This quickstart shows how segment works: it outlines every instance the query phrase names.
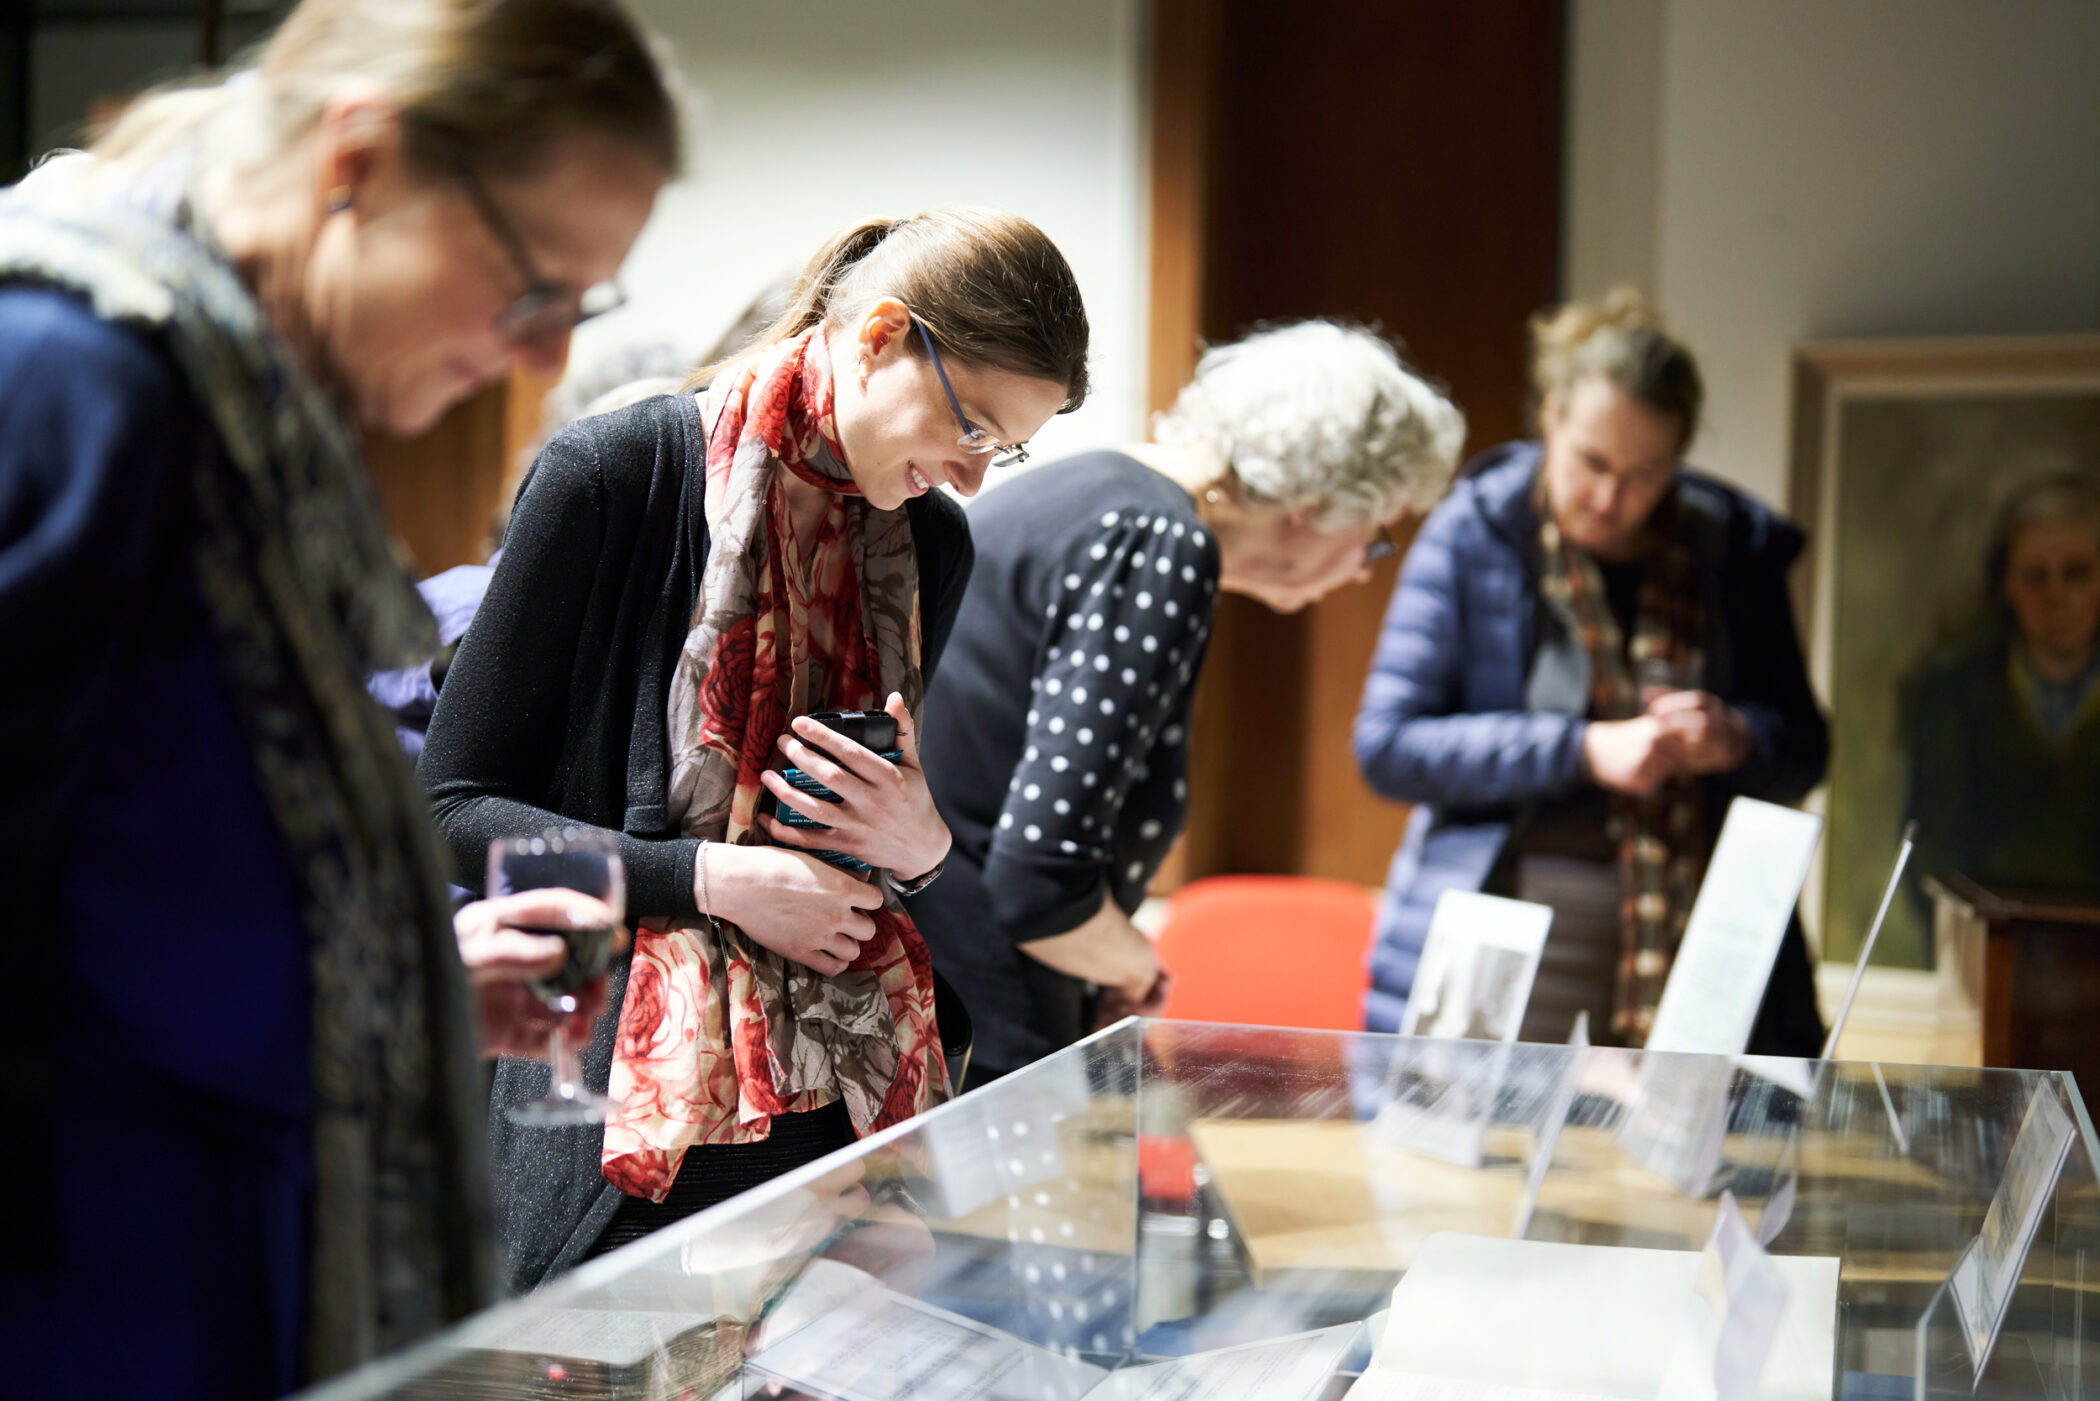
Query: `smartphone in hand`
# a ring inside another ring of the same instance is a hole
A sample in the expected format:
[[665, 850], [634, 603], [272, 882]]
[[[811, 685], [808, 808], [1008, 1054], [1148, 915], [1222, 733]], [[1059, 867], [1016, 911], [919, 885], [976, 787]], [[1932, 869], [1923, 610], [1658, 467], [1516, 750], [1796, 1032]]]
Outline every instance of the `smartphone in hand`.
[[[893, 763], [901, 762], [901, 752], [897, 747], [897, 723], [894, 717], [882, 710], [831, 711], [812, 712], [809, 718]], [[820, 801], [835, 804], [841, 801], [839, 795], [808, 774], [796, 768], [788, 768], [782, 775], [795, 789]], [[866, 863], [842, 852], [813, 849], [810, 854], [845, 871], [862, 872], [870, 869]], [[815, 830], [826, 830], [826, 825], [787, 807], [774, 804], [774, 814], [784, 825]], [[844, 763], [839, 757], [817, 745], [811, 745], [834, 762]]]

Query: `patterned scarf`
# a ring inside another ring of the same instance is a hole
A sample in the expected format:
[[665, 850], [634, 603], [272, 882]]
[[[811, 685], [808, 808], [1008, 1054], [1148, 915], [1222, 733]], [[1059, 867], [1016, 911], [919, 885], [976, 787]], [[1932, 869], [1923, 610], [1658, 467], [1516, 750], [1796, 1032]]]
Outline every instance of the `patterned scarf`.
[[[1704, 614], [1699, 592], [1697, 554], [1673, 488], [1651, 515], [1645, 529], [1650, 541], [1639, 587], [1631, 638], [1626, 638], [1610, 606], [1601, 571], [1590, 553], [1565, 541], [1552, 515], [1541, 473], [1532, 497], [1540, 523], [1541, 594], [1548, 605], [1585, 649], [1591, 672], [1590, 716], [1607, 722], [1637, 717], [1644, 712], [1643, 677], [1660, 673], [1671, 690], [1702, 687]], [[1621, 881], [1621, 955], [1616, 974], [1611, 1028], [1630, 1046], [1644, 1045], [1696, 896], [1707, 854], [1699, 783], [1693, 779], [1674, 779], [1647, 799], [1612, 793], [1610, 835], [1618, 844]]]
[[56, 287], [83, 297], [100, 317], [147, 331], [168, 353], [205, 410], [218, 439], [192, 468], [198, 530], [190, 550], [213, 635], [284, 850], [311, 944], [314, 1178], [308, 1304], [308, 1374], [317, 1380], [397, 1349], [486, 1303], [493, 1292], [483, 1143], [486, 1113], [475, 1037], [425, 798], [400, 754], [387, 717], [364, 693], [365, 674], [431, 655], [436, 632], [384, 521], [351, 428], [292, 358], [186, 201], [181, 170], [165, 167], [114, 195], [44, 174], [0, 203], [0, 280]]
[[[869, 508], [850, 479], [836, 437], [830, 362], [817, 328], [750, 357], [703, 393], [700, 408], [708, 427], [706, 510], [711, 542], [695, 615], [669, 690], [669, 810], [686, 836], [753, 846], [767, 840], [755, 821], [761, 783], [791, 717], [824, 709], [879, 708], [891, 691], [901, 693], [915, 717], [922, 701], [917, 562], [906, 511]], [[630, 1195], [662, 1201], [689, 1146], [766, 1139], [774, 1114], [813, 1110], [843, 1098], [857, 1132], [865, 1134], [925, 1110], [946, 1097], [946, 1071], [935, 1022], [930, 957], [902, 902], [890, 892], [857, 961], [832, 978], [773, 954], [732, 924], [704, 918], [691, 926], [638, 933], [615, 1049], [609, 1091], [626, 1106], [606, 1126], [603, 1174]], [[779, 471], [826, 491], [828, 506], [806, 559], [796, 539]]]

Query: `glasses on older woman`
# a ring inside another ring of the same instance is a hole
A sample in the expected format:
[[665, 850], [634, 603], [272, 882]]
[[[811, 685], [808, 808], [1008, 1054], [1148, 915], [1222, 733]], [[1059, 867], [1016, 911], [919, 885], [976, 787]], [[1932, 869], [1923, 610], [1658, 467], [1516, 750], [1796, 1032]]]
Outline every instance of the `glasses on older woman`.
[[494, 237], [526, 289], [496, 314], [495, 325], [500, 334], [512, 344], [528, 344], [566, 335], [578, 325], [623, 306], [627, 296], [617, 282], [607, 281], [581, 290], [541, 276], [522, 239], [463, 156], [453, 154], [454, 173], [487, 230]]
[[1380, 524], [1372, 539], [1365, 545], [1364, 556], [1364, 563], [1367, 567], [1397, 554], [1399, 548], [1388, 526]]
[[926, 346], [931, 363], [962, 433], [958, 440], [958, 447], [973, 454], [992, 454], [990, 465], [996, 468], [1010, 467], [1028, 461], [1029, 454], [1025, 444], [1003, 445], [987, 431], [973, 424], [963, 413], [947, 376], [932, 336], [923, 324], [914, 316], [911, 322]]

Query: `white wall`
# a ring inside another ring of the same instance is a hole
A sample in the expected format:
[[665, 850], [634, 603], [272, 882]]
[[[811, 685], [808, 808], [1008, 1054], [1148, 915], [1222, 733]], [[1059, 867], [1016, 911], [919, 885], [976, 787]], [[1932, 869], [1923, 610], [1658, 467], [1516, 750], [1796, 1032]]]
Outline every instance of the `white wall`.
[[1053, 421], [1036, 442], [1050, 453], [1121, 440], [1141, 423], [1145, 304], [1140, 78], [1141, 0], [806, 0], [767, 6], [709, 0], [637, 0], [641, 15], [672, 43], [678, 64], [697, 92], [688, 176], [667, 190], [623, 273], [634, 304], [579, 332], [574, 363], [583, 363], [623, 338], [663, 338], [697, 352], [709, 345], [767, 280], [798, 268], [831, 231], [855, 219], [957, 204], [987, 204], [1018, 212], [1043, 226], [1074, 266], [1091, 320], [1093, 396], [1080, 412]]
[[1565, 278], [1571, 295], [1591, 295], [1622, 279], [1648, 290], [1699, 355], [1709, 386], [1710, 417], [1693, 459], [1781, 505], [1785, 501], [1790, 346], [1803, 338], [2042, 332], [2100, 329], [2100, 6], [2065, 0], [1573, 0]]

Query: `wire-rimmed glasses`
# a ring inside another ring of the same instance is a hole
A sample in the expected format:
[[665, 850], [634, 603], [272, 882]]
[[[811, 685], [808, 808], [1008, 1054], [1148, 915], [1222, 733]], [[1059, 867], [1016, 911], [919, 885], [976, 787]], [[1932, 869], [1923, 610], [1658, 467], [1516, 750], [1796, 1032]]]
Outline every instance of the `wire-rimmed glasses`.
[[542, 277], [521, 237], [463, 156], [453, 155], [454, 174], [484, 224], [527, 289], [498, 312], [494, 322], [500, 334], [514, 344], [538, 342], [565, 335], [584, 322], [625, 305], [626, 293], [615, 280], [580, 289]]
[[963, 414], [958, 400], [947, 377], [933, 338], [922, 322], [913, 316], [912, 323], [926, 346], [931, 364], [962, 432], [957, 445], [972, 454], [992, 454], [990, 465], [995, 468], [1015, 466], [1028, 461], [1029, 453], [1025, 444], [1008, 445], [1000, 443], [992, 434], [974, 424]]
[[1381, 523], [1372, 538], [1365, 546], [1363, 559], [1366, 567], [1373, 565], [1398, 553], [1399, 547], [1392, 534], [1389, 526]]

